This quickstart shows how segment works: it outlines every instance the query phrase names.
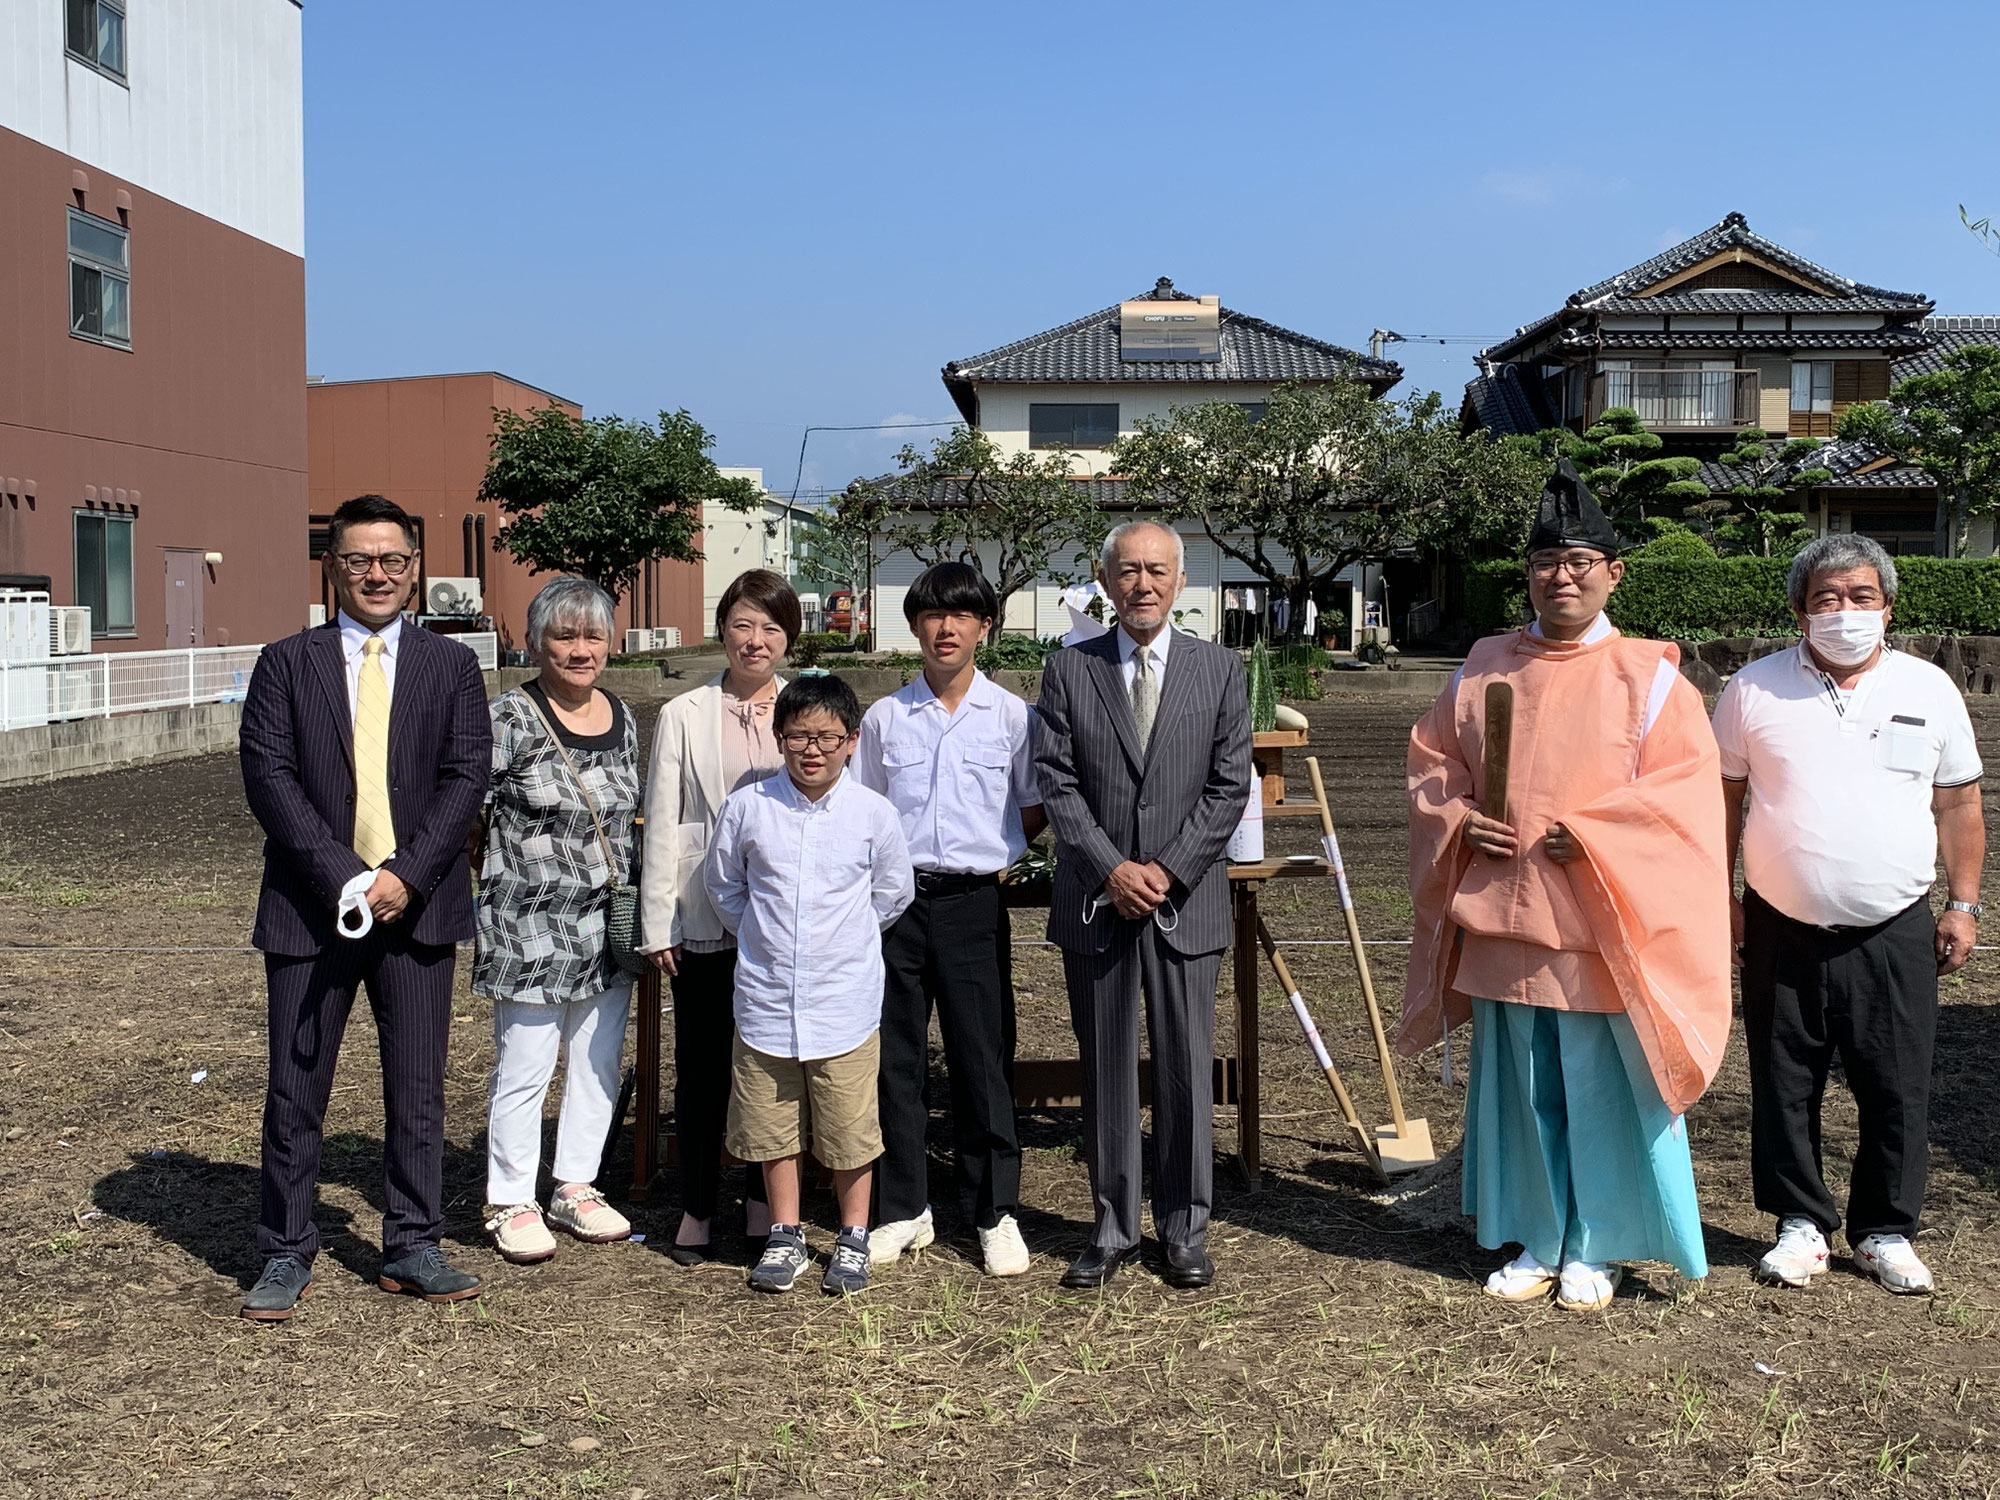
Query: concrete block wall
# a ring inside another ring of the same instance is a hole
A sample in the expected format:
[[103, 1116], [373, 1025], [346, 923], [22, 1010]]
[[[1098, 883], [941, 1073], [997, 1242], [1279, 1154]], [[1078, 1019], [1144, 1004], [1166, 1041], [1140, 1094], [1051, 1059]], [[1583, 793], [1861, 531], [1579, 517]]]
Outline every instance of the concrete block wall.
[[0, 732], [0, 786], [87, 774], [130, 764], [209, 754], [237, 749], [242, 704], [218, 703], [55, 723]]

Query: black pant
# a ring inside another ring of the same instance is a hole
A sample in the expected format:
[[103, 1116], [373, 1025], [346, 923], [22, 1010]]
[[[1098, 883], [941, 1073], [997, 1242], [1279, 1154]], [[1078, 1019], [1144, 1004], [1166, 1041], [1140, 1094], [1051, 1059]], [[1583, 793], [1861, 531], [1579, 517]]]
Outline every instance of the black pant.
[[1840, 1226], [1841, 1214], [1822, 1177], [1820, 1112], [1831, 1060], [1837, 1052], [1859, 1109], [1859, 1143], [1850, 1178], [1847, 1236], [1851, 1245], [1872, 1233], [1915, 1235], [1928, 1173], [1927, 1115], [1937, 1014], [1935, 924], [1927, 896], [1879, 926], [1833, 931], [1798, 922], [1746, 889], [1742, 986], [1745, 1033], [1751, 1068], [1753, 1178], [1756, 1206], [1778, 1217], [1806, 1216], [1828, 1233]]
[[931, 1007], [936, 1004], [950, 1086], [955, 1189], [960, 1211], [976, 1228], [991, 1228], [1017, 1209], [1021, 1166], [1013, 1096], [1016, 1019], [1011, 973], [1011, 923], [997, 885], [987, 884], [960, 891], [918, 896], [884, 936], [885, 990], [882, 1019], [878, 1106], [885, 1151], [876, 1168], [877, 1222], [917, 1218], [929, 1202], [926, 1139], [928, 1120], [928, 1032]]
[[444, 1091], [455, 947], [414, 944], [400, 924], [379, 924], [364, 939], [337, 942], [317, 956], [300, 958], [266, 954], [269, 1025], [269, 1069], [263, 1125], [258, 1249], [266, 1257], [288, 1253], [310, 1261], [320, 1248], [312, 1208], [320, 1167], [324, 1122], [341, 1042], [357, 988], [365, 985], [377, 1027], [385, 1105], [383, 1253], [389, 1261], [438, 1240], [442, 1229], [442, 1158], [445, 1114]]
[[[683, 948], [671, 985], [675, 1022], [675, 1072], [674, 1107], [683, 1212], [696, 1219], [710, 1220], [718, 1209], [723, 1145], [731, 1086], [731, 1047], [733, 1035], [733, 991], [737, 960], [736, 949], [699, 954]], [[762, 1169], [753, 1163], [746, 1168], [745, 1200], [763, 1203], [765, 1196]]]

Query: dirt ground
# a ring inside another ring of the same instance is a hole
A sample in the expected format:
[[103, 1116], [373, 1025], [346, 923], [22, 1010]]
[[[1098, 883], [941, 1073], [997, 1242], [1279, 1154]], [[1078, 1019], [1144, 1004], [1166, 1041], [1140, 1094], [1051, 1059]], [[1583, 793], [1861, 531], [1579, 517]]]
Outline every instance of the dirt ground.
[[[489, 1013], [460, 989], [449, 1086], [448, 1251], [488, 1279], [484, 1300], [436, 1308], [374, 1290], [380, 1211], [380, 1090], [365, 1006], [351, 1026], [328, 1126], [318, 1293], [288, 1325], [255, 1327], [235, 1315], [251, 1277], [264, 1054], [261, 962], [246, 943], [259, 850], [231, 757], [214, 757], [0, 793], [0, 1496], [626, 1497], [843, 1495], [1312, 1496], [1990, 1495], [2000, 1490], [2000, 1257], [1995, 1257], [2000, 954], [1983, 954], [1947, 990], [1938, 1054], [1925, 1252], [1941, 1283], [1936, 1299], [1891, 1299], [1845, 1264], [1805, 1293], [1759, 1288], [1749, 1275], [1770, 1228], [1749, 1202], [1746, 1075], [1740, 1046], [1689, 1121], [1714, 1273], [1699, 1287], [1643, 1266], [1603, 1316], [1504, 1306], [1480, 1296], [1477, 1279], [1500, 1260], [1459, 1228], [1381, 1206], [1274, 985], [1263, 986], [1266, 1175], [1257, 1191], [1220, 1166], [1214, 1232], [1218, 1284], [1191, 1295], [1129, 1270], [1105, 1296], [1064, 1294], [1055, 1280], [1089, 1223], [1074, 1111], [1028, 1115], [1024, 1224], [1034, 1269], [1014, 1282], [984, 1279], [962, 1225], [852, 1301], [751, 1295], [736, 1263], [682, 1270], [662, 1253], [679, 1213], [671, 1178], [634, 1216], [646, 1244], [575, 1246], [540, 1268], [504, 1266], [480, 1235]], [[1314, 706], [1315, 729], [1371, 939], [1407, 938], [1401, 763], [1417, 700], [1359, 696]], [[1296, 946], [1291, 961], [1366, 1115], [1385, 1118], [1348, 949]], [[1018, 947], [1022, 1056], [1074, 1055], [1052, 951]], [[1281, 942], [1341, 935], [1329, 882], [1276, 886], [1265, 911]], [[1462, 1100], [1429, 1058], [1402, 1067], [1404, 1096], [1445, 1146], [1457, 1138]], [[1829, 1158], [1852, 1149], [1853, 1110], [1837, 1091], [1826, 1112]], [[1370, 949], [1384, 997], [1401, 994], [1402, 950]], [[1983, 700], [1974, 715], [1991, 756], [2000, 718]], [[1217, 1109], [1217, 1151], [1234, 1150], [1233, 1110]], [[815, 1247], [831, 1243], [825, 1196], [813, 1203]], [[945, 1165], [934, 1154], [934, 1202], [950, 1200]], [[605, 1176], [629, 1180], [629, 1136]]]

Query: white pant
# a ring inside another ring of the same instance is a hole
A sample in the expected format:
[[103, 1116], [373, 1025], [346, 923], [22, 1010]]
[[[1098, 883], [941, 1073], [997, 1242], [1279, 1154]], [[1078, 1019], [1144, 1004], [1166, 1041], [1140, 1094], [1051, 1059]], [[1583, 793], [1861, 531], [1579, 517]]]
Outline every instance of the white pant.
[[494, 1028], [497, 1057], [492, 1079], [489, 1115], [487, 1201], [499, 1207], [534, 1201], [540, 1162], [543, 1104], [562, 1046], [568, 1057], [552, 1172], [557, 1183], [588, 1182], [596, 1178], [616, 1099], [631, 986], [627, 980], [590, 999], [561, 1005], [494, 1000]]

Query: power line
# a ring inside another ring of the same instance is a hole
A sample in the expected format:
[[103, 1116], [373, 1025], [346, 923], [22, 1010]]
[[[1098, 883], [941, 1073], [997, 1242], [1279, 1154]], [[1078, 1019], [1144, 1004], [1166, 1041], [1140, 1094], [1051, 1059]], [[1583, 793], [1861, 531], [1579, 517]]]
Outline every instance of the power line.
[[802, 479], [803, 465], [810, 434], [821, 431], [876, 431], [953, 426], [962, 425], [958, 420], [945, 421], [884, 423], [845, 425], [815, 425], [806, 427], [802, 434], [794, 485], [791, 492], [790, 503], [796, 501]]

